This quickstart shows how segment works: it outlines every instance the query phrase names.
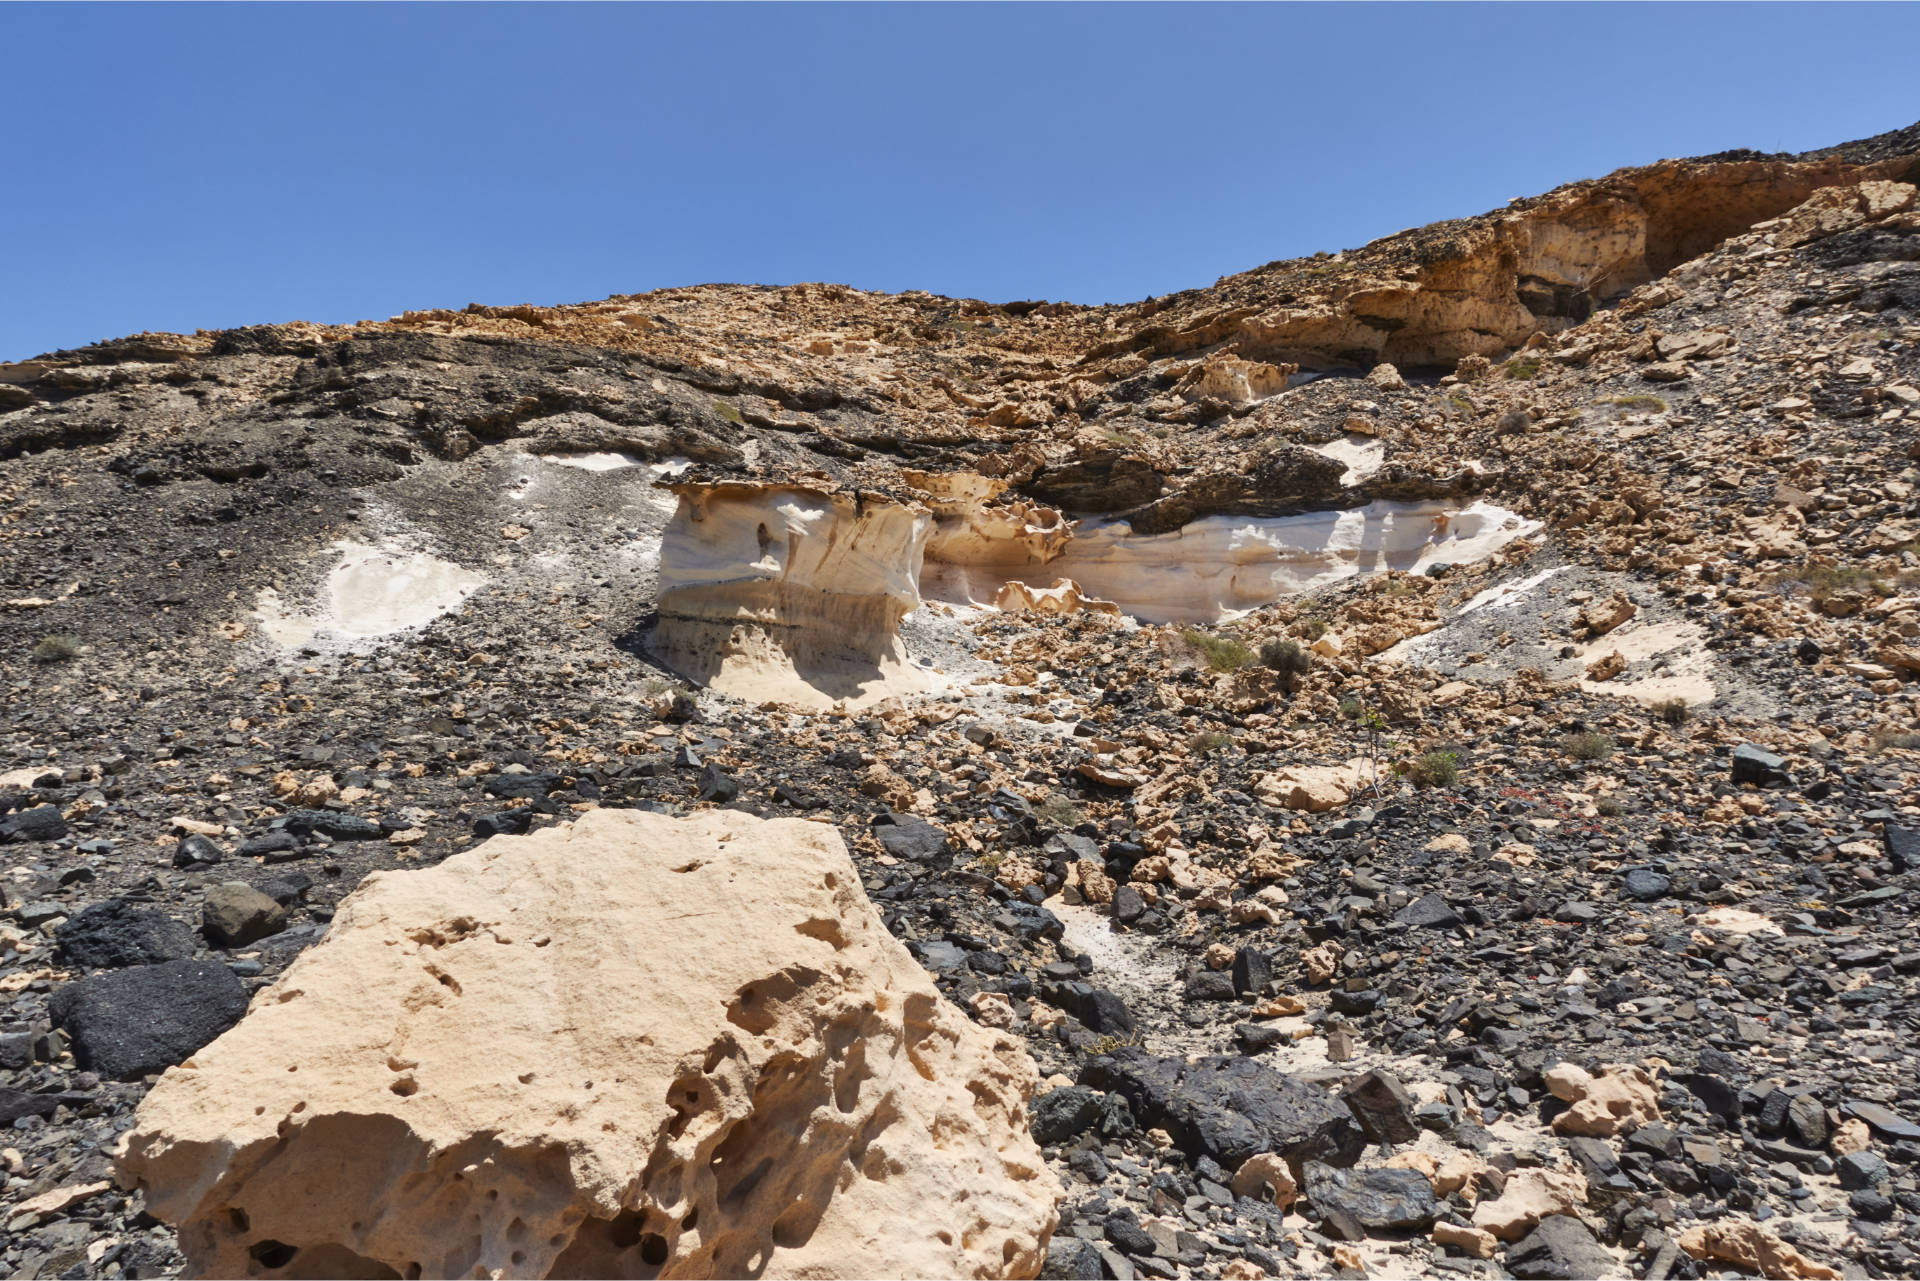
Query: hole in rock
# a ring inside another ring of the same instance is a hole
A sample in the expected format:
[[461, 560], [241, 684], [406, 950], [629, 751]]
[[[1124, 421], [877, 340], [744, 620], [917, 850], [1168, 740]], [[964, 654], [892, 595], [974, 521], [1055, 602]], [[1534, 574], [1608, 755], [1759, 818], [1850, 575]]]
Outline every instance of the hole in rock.
[[646, 1233], [640, 1239], [639, 1244], [640, 1256], [643, 1262], [650, 1266], [657, 1267], [665, 1263], [668, 1257], [669, 1251], [667, 1240], [663, 1235], [656, 1233]]
[[299, 1252], [297, 1247], [273, 1240], [263, 1240], [249, 1247], [249, 1256], [264, 1269], [275, 1270], [287, 1267], [294, 1259]]
[[249, 1231], [250, 1225], [249, 1217], [243, 1209], [236, 1207], [228, 1209], [229, 1222], [232, 1228], [236, 1233], [244, 1234]]
[[642, 1228], [645, 1219], [637, 1212], [629, 1211], [623, 1213], [610, 1222], [608, 1229], [608, 1240], [617, 1249], [628, 1249], [640, 1243], [643, 1236]]

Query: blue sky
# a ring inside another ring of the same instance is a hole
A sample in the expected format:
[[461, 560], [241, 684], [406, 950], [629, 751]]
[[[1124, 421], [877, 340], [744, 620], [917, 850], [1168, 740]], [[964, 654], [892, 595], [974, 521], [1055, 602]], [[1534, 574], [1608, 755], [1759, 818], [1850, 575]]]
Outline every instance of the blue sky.
[[1408, 226], [1473, 212], [1625, 165], [1740, 146], [1796, 151], [1880, 132], [1920, 119], [1920, 5], [693, 6], [0, 5], [0, 116], [8, 142], [0, 159], [0, 360], [147, 329], [187, 330], [296, 319], [341, 322], [436, 306], [574, 301], [694, 282], [823, 280], [978, 297], [1125, 301], [1193, 286], [1272, 259], [1353, 246]]

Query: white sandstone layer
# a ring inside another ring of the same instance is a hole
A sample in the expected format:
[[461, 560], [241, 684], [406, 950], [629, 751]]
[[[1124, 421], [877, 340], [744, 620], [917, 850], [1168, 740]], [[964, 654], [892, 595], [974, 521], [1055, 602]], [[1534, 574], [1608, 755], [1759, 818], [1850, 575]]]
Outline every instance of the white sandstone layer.
[[929, 675], [909, 666], [898, 636], [899, 620], [920, 605], [919, 571], [934, 524], [926, 509], [888, 499], [830, 493], [798, 486], [724, 482], [673, 484], [679, 503], [661, 539], [658, 651], [675, 669], [709, 687], [747, 699], [780, 701], [820, 710], [840, 703], [859, 707], [894, 694], [925, 691], [932, 684]]
[[1088, 594], [1117, 603], [1124, 612], [1146, 622], [1211, 622], [1349, 577], [1390, 570], [1417, 572], [1439, 562], [1466, 563], [1484, 559], [1509, 542], [1541, 526], [1493, 504], [1477, 502], [1462, 509], [1438, 502], [1380, 502], [1355, 509], [1270, 518], [1209, 516], [1168, 534], [1135, 537], [1125, 522], [1083, 523], [1061, 555], [1049, 562], [1049, 572], [1070, 577]]
[[1058, 510], [1022, 500], [1005, 501], [1006, 481], [963, 472], [939, 474], [906, 472], [907, 481], [923, 494], [933, 514], [934, 526], [925, 551], [922, 575], [924, 593], [932, 599], [975, 605], [992, 603], [1008, 583], [1042, 577], [1034, 572], [1059, 556], [1074, 536], [1072, 524]]
[[633, 810], [602, 810], [525, 837], [499, 837], [428, 870], [373, 873], [342, 904], [328, 936], [258, 995], [242, 1023], [163, 1077], [142, 1103], [119, 1158], [122, 1181], [143, 1187], [149, 1212], [175, 1224], [193, 1270], [213, 1276], [673, 1277], [1033, 1276], [1040, 1270], [1060, 1191], [1029, 1134], [1027, 1108], [1038, 1074], [1018, 1039], [970, 1022], [883, 927], [832, 827], [718, 811], [678, 820]]

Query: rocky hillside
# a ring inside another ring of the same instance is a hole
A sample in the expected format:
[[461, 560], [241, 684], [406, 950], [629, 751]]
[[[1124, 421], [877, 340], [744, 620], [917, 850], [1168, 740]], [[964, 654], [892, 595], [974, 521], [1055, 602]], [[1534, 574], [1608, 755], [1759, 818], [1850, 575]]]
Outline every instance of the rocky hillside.
[[[22, 1277], [424, 1275], [958, 1274], [1087, 1277], [1911, 1275], [1920, 1270], [1920, 953], [1911, 930], [1920, 838], [1920, 126], [1798, 157], [1736, 152], [1627, 170], [1464, 218], [1127, 306], [983, 302], [821, 285], [696, 287], [553, 308], [474, 306], [359, 323], [140, 335], [0, 366], [0, 1123], [0, 1270]], [[818, 881], [781, 874], [781, 841]]]

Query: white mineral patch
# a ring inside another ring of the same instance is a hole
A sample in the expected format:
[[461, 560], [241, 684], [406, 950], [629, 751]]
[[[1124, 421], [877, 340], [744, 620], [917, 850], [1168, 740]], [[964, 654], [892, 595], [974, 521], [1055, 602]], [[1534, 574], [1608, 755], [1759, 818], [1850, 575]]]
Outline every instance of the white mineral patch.
[[584, 452], [573, 453], [539, 454], [534, 456], [550, 463], [592, 472], [604, 472], [644, 466], [650, 469], [656, 478], [678, 475], [692, 465], [690, 459], [677, 458], [651, 463], [633, 454], [622, 452]]
[[484, 577], [447, 560], [392, 544], [372, 545], [343, 540], [331, 548], [340, 558], [313, 599], [301, 607], [288, 603], [273, 588], [262, 590], [255, 602], [261, 633], [285, 647], [362, 648], [369, 642], [424, 625], [455, 608], [485, 582]]
[[1545, 570], [1524, 579], [1491, 587], [1477, 594], [1459, 609], [1459, 615], [1465, 615], [1484, 609], [1505, 609], [1516, 605], [1528, 593], [1562, 571], [1565, 567], [1561, 566]]
[[1126, 522], [1086, 523], [1047, 568], [1050, 575], [1073, 578], [1088, 595], [1116, 602], [1123, 611], [1145, 622], [1212, 622], [1350, 577], [1392, 570], [1418, 573], [1434, 563], [1469, 563], [1486, 558], [1510, 541], [1539, 529], [1539, 524], [1493, 504], [1477, 503], [1461, 508], [1435, 503], [1376, 502], [1353, 510], [1269, 518], [1209, 517], [1163, 535], [1135, 536]]
[[1346, 464], [1348, 469], [1341, 479], [1342, 484], [1351, 487], [1377, 472], [1384, 463], [1386, 442], [1355, 433], [1348, 433], [1339, 439], [1311, 447], [1318, 453]]

